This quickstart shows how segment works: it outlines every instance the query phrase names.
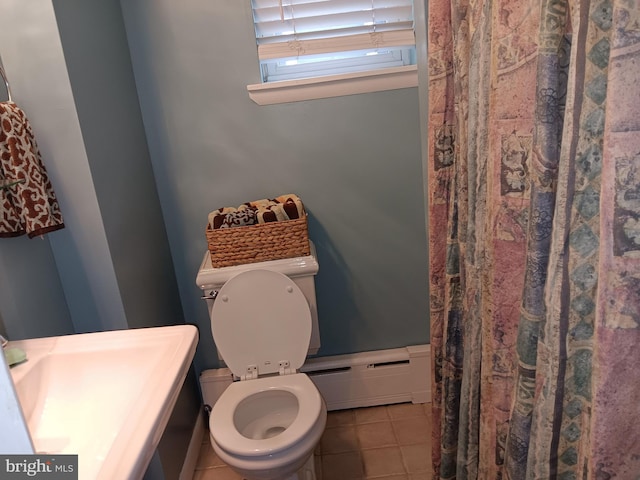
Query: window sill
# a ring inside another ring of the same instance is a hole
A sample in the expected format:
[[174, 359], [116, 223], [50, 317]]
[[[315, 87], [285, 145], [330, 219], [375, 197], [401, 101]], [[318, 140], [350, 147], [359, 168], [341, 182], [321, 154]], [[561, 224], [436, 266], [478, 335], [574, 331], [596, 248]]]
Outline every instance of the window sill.
[[248, 85], [247, 89], [252, 100], [259, 105], [268, 105], [357, 94], [413, 87], [418, 87], [417, 65], [410, 65], [401, 67], [339, 75], [297, 80], [290, 80], [259, 84]]

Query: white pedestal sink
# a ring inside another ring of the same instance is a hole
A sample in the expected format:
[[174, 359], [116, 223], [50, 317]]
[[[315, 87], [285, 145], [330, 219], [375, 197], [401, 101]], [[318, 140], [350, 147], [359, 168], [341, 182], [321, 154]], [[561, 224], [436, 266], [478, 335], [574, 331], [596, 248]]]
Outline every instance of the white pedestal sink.
[[78, 454], [78, 471], [80, 479], [138, 479], [143, 476], [167, 423], [194, 355], [198, 338], [197, 328], [189, 325], [175, 326], [92, 333], [10, 342], [10, 346], [18, 347], [26, 351], [28, 360], [11, 368], [11, 374], [36, 453], [63, 454]]

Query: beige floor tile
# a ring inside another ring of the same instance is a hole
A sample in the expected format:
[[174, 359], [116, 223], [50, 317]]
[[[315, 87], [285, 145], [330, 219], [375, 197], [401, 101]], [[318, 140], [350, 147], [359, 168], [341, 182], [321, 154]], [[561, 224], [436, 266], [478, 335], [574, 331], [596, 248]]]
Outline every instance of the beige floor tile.
[[389, 415], [392, 420], [394, 419], [408, 417], [423, 416], [425, 415], [424, 404], [401, 403], [387, 406], [387, 410]]
[[359, 450], [358, 440], [356, 433], [356, 428], [353, 424], [349, 426], [343, 426], [328, 428], [326, 428], [320, 442], [322, 454], [327, 454], [357, 451]]
[[406, 474], [402, 458], [400, 448], [396, 446], [373, 449], [363, 450], [362, 453], [366, 478], [375, 477], [379, 477], [389, 475]]
[[430, 445], [426, 443], [420, 443], [422, 444], [406, 445], [400, 447], [405, 467], [408, 473], [416, 473], [425, 472], [430, 469], [431, 457]]
[[430, 438], [431, 433], [430, 425], [426, 417], [411, 417], [409, 418], [405, 418], [395, 419], [392, 423], [394, 431], [398, 440], [399, 445], [407, 445], [420, 443], [424, 443], [426, 438]]
[[196, 465], [196, 470], [203, 469], [218, 466], [224, 466], [224, 464], [215, 454], [213, 448], [210, 443], [203, 443], [200, 448], [199, 456]]
[[322, 456], [322, 480], [353, 480], [362, 479], [364, 475], [362, 459], [360, 452], [346, 452], [348, 453], [328, 454]]
[[409, 480], [432, 480], [432, 476], [430, 472], [421, 472], [419, 473], [409, 474]]
[[193, 480], [243, 480], [242, 476], [241, 476], [234, 471], [229, 468], [230, 467], [218, 467], [201, 470], [197, 470], [194, 475]]
[[360, 424], [374, 422], [385, 421], [389, 420], [386, 406], [379, 406], [375, 407], [358, 408], [354, 410], [355, 416], [356, 424]]
[[366, 477], [366, 480], [409, 480], [409, 476], [404, 474], [401, 474], [397, 475], [388, 475], [382, 476]]
[[356, 428], [358, 440], [362, 449], [378, 448], [397, 445], [397, 441], [390, 421], [382, 421], [384, 422], [379, 422], [360, 424], [355, 427]]
[[321, 480], [323, 479], [322, 470], [322, 457], [318, 455], [314, 456], [314, 465], [316, 476], [316, 480]]
[[355, 424], [355, 414], [353, 408], [348, 410], [341, 410], [328, 412], [327, 417], [327, 422], [326, 427], [342, 426]]

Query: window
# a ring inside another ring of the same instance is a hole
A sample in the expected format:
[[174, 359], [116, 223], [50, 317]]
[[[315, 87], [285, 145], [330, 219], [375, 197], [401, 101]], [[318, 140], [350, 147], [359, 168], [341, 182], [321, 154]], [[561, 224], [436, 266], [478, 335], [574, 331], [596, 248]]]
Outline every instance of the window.
[[[272, 84], [276, 82], [281, 86], [294, 86], [299, 90], [301, 85], [310, 84], [318, 85], [348, 80], [353, 88], [353, 79], [362, 78], [370, 85], [362, 91], [389, 89], [380, 86], [380, 75], [402, 75], [409, 71], [415, 73], [416, 57], [412, 0], [252, 0], [253, 13], [261, 75], [263, 84]], [[271, 89], [268, 85], [258, 86], [248, 86], [250, 92]], [[393, 88], [402, 88], [408, 85], [406, 82]], [[360, 93], [351, 89], [345, 93]], [[371, 81], [377, 85], [372, 88]]]

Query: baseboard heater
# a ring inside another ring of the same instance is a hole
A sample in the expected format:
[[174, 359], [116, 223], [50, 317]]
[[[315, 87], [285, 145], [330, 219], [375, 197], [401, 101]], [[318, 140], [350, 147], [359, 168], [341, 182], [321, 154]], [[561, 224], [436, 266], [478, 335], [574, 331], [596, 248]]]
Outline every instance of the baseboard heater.
[[[313, 358], [307, 360], [300, 370], [310, 377], [324, 397], [328, 410], [336, 410], [407, 402], [418, 403], [429, 402], [431, 397], [430, 362], [430, 345], [417, 345], [399, 348], [343, 355]], [[202, 371], [200, 382], [205, 406], [212, 406], [232, 380], [231, 372], [226, 368]]]

